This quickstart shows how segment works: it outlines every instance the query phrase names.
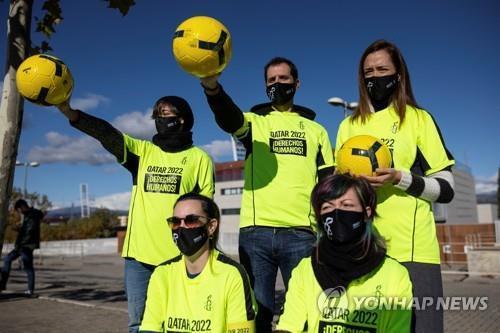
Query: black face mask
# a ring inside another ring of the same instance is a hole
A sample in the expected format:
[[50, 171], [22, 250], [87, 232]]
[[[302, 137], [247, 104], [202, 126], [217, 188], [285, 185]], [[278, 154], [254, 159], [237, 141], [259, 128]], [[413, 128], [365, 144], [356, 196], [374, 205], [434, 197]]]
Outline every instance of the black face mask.
[[155, 123], [158, 134], [163, 135], [170, 133], [177, 132], [180, 130], [182, 124], [180, 123], [179, 118], [180, 117], [174, 116], [171, 116], [167, 117], [159, 117], [155, 119]]
[[365, 78], [365, 84], [367, 88], [368, 93], [373, 103], [373, 104], [377, 104], [384, 103], [388, 105], [389, 100], [396, 88], [398, 84], [398, 74], [388, 75], [389, 76], [375, 77]]
[[173, 239], [180, 251], [182, 253], [187, 256], [190, 256], [194, 254], [205, 244], [208, 239], [208, 235], [207, 230], [205, 226], [201, 226], [196, 228], [188, 228], [180, 227], [177, 229], [172, 231]]
[[295, 83], [283, 83], [278, 82], [266, 87], [266, 92], [273, 105], [285, 105], [293, 99], [296, 89]]
[[360, 239], [364, 233], [366, 228], [366, 224], [363, 220], [364, 216], [363, 212], [348, 211], [339, 209], [336, 209], [332, 211], [321, 215], [322, 226], [327, 238], [333, 242], [339, 244], [348, 243], [354, 240]]

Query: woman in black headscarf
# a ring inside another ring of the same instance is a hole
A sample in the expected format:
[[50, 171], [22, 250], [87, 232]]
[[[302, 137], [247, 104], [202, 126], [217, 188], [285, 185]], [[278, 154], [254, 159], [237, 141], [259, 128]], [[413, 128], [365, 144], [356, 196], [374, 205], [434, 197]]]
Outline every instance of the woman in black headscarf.
[[374, 190], [366, 180], [346, 175], [333, 175], [326, 178], [316, 185], [312, 193], [312, 204], [316, 214], [320, 236], [318, 243], [311, 256], [302, 260], [292, 273], [283, 313], [277, 326], [278, 332], [338, 332], [349, 329], [354, 332], [409, 332], [411, 324], [412, 287], [407, 270], [395, 260], [385, 255], [386, 251], [382, 239], [372, 230], [372, 219], [375, 214], [376, 204], [376, 196]]

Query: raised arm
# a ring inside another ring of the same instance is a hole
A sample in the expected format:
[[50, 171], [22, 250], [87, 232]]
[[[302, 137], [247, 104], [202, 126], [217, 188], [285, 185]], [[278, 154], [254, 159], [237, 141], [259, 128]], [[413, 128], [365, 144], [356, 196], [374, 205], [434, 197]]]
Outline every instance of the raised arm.
[[222, 87], [218, 82], [218, 76], [214, 76], [201, 79], [201, 84], [203, 88], [209, 105], [215, 116], [215, 119], [219, 127], [226, 132], [233, 134], [244, 126], [244, 117], [242, 112], [240, 109], [225, 92]]
[[71, 125], [81, 131], [93, 137], [99, 141], [107, 151], [114, 155], [119, 161], [122, 161], [124, 157], [124, 139], [122, 133], [105, 120], [92, 116], [82, 111], [71, 108], [69, 100], [57, 106], [60, 112], [69, 120]]

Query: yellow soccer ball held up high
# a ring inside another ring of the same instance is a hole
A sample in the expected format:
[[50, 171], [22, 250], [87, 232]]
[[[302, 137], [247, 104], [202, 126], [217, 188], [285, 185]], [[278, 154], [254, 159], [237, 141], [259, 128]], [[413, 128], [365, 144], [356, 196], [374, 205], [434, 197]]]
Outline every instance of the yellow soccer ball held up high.
[[200, 78], [211, 76], [221, 73], [227, 65], [231, 58], [232, 53], [231, 44], [231, 37], [229, 31], [222, 23], [212, 17], [202, 16], [196, 16], [188, 19], [181, 23], [177, 28], [174, 34], [173, 41], [173, 54], [178, 64], [186, 71], [191, 74]]
[[344, 143], [337, 153], [337, 171], [340, 173], [349, 173], [357, 176], [362, 175], [371, 176], [375, 175], [375, 170], [378, 168], [390, 168], [392, 164], [392, 157], [391, 152], [387, 146], [380, 140], [370, 135], [359, 135], [350, 138]]
[[19, 67], [16, 74], [16, 82], [18, 90], [24, 98], [34, 103], [41, 105], [57, 105], [67, 100], [71, 95], [74, 82], [68, 67], [59, 58], [44, 54], [39, 54], [30, 57], [24, 60]]

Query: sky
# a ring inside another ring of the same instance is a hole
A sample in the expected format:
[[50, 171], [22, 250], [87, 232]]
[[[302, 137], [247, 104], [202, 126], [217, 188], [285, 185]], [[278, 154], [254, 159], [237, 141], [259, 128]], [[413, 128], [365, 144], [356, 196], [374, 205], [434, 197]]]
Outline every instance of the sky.
[[[301, 86], [295, 96], [295, 102], [313, 109], [317, 114], [316, 120], [326, 128], [333, 144], [343, 111], [326, 103], [330, 97], [340, 97], [349, 102], [357, 100], [357, 66], [362, 53], [369, 44], [381, 38], [394, 42], [402, 51], [410, 71], [414, 93], [419, 104], [433, 115], [439, 126], [447, 146], [457, 160], [469, 167], [476, 181], [476, 192], [481, 193], [495, 191], [500, 158], [499, 140], [500, 116], [499, 92], [500, 66], [500, 2], [495, 0], [347, 1], [219, 1], [162, 1], [158, 0], [138, 1], [125, 18], [116, 10], [106, 8], [106, 2], [97, 0], [79, 1], [62, 0], [63, 19], [50, 41], [54, 55], [60, 58], [69, 66], [75, 81], [71, 105], [108, 121], [118, 129], [136, 137], [150, 139], [156, 130], [150, 116], [153, 103], [163, 95], [178, 95], [188, 100], [195, 114], [194, 142], [208, 151], [217, 163], [232, 159], [230, 137], [217, 127], [197, 78], [185, 72], [177, 65], [172, 54], [172, 36], [178, 25], [190, 16], [203, 15], [215, 17], [228, 28], [232, 39], [232, 58], [219, 81], [243, 111], [267, 101], [263, 73], [264, 64], [275, 55], [292, 59], [298, 67]], [[56, 207], [79, 205], [79, 184], [87, 184], [93, 205], [117, 209], [127, 209], [132, 181], [129, 173], [93, 139], [72, 128], [56, 108], [26, 104], [17, 160], [41, 162], [38, 168], [28, 168], [27, 191], [46, 194]], [[13, 186], [23, 188], [25, 167], [17, 167]], [[0, 22], [7, 22], [8, 2], [0, 2]], [[40, 17], [41, 1], [37, 1], [33, 14]], [[6, 23], [0, 25], [0, 36], [6, 36]], [[41, 35], [33, 31], [32, 40], [41, 41]], [[0, 52], [0, 63], [5, 64], [5, 51]], [[2, 37], [1, 45], [6, 45], [6, 38]]]

